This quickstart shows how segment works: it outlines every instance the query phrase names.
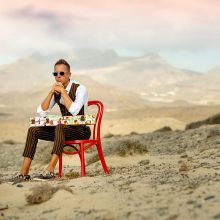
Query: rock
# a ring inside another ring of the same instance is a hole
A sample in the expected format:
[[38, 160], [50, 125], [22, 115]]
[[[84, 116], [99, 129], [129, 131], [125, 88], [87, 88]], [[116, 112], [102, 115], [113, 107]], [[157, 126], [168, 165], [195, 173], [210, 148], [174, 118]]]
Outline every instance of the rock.
[[180, 158], [187, 158], [188, 156], [188, 155], [184, 153], [184, 154], [181, 155]]
[[190, 204], [196, 204], [196, 201], [194, 200], [189, 200], [185, 203]]
[[145, 160], [141, 160], [138, 164], [142, 165], [140, 166], [147, 165], [150, 163], [150, 160], [147, 159]]
[[179, 171], [189, 171], [191, 169], [190, 166], [183, 162], [180, 166]]
[[206, 200], [206, 201], [212, 199], [216, 197], [213, 195], [209, 196], [208, 196], [203, 199]]

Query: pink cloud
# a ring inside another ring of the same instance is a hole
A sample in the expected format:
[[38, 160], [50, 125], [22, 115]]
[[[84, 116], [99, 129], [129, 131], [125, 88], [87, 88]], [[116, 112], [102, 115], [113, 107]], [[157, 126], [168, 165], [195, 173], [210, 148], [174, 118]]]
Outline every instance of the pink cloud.
[[[197, 1], [187, 0], [113, 0], [109, 1], [99, 0], [68, 0], [58, 1], [50, 0], [46, 1], [26, 0], [19, 1], [15, 0], [11, 0], [0, 7], [0, 28], [5, 30], [1, 39], [5, 47], [0, 49], [5, 53], [8, 51], [18, 53], [34, 50], [45, 50], [50, 51], [54, 49], [54, 45], [64, 50], [70, 47], [77, 48], [85, 47], [112, 48], [139, 51], [181, 50], [190, 50], [212, 48], [219, 48], [220, 40], [215, 36], [219, 36], [220, 32], [219, 19], [220, 21], [220, 1], [216, 0], [201, 0]], [[13, 46], [10, 42], [16, 42]]]

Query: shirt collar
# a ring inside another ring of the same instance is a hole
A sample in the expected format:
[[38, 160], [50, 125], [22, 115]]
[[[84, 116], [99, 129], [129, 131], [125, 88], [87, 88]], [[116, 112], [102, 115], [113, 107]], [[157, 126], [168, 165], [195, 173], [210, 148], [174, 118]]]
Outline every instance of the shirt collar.
[[70, 90], [72, 85], [74, 82], [73, 80], [70, 80], [69, 83], [66, 88], [67, 93], [69, 93]]

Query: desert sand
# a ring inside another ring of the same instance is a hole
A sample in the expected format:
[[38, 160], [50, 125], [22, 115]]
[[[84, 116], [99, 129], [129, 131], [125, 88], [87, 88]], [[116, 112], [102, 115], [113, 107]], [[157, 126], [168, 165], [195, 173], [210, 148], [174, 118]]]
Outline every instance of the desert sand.
[[[0, 162], [0, 219], [91, 219], [124, 219], [175, 220], [198, 219], [202, 220], [213, 219], [220, 219], [220, 139], [220, 125], [205, 125], [195, 129], [185, 130], [186, 123], [203, 119], [220, 111], [218, 106], [211, 107], [175, 108], [164, 108], [148, 109], [139, 111], [135, 110], [125, 112], [120, 115], [116, 113], [106, 113], [103, 122], [102, 136], [103, 148], [110, 175], [105, 175], [97, 156], [95, 149], [89, 151], [86, 155], [86, 165], [87, 177], [80, 177], [79, 157], [75, 156], [64, 156], [64, 176], [50, 181], [40, 181], [34, 180], [13, 184], [6, 180], [18, 171], [22, 161], [21, 155], [23, 150], [25, 138], [25, 131], [28, 127], [28, 123], [23, 119], [18, 120], [16, 124], [8, 119], [1, 125]], [[33, 176], [46, 168], [52, 146], [51, 142], [39, 141], [36, 155], [30, 173]], [[154, 131], [168, 125], [173, 130]]]

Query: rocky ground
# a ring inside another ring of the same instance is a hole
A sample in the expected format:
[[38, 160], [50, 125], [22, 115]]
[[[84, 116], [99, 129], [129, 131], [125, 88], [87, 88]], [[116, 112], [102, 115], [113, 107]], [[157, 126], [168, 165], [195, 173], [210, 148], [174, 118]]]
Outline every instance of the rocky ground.
[[[134, 133], [124, 136], [110, 136], [103, 139], [103, 147], [110, 172], [108, 176], [104, 175], [95, 150], [91, 151], [86, 155], [87, 161], [87, 177], [79, 177], [79, 166], [70, 163], [73, 159], [68, 156], [64, 158], [65, 162], [64, 172], [67, 176], [46, 182], [32, 181], [14, 184], [4, 182], [7, 178], [17, 172], [22, 160], [21, 156], [23, 148], [22, 144], [11, 141], [2, 142], [0, 146], [0, 170], [1, 174], [0, 195], [0, 219], [127, 219], [160, 219], [164, 220], [187, 219], [220, 219], [220, 137], [220, 125], [206, 125], [200, 128], [177, 131], [169, 131], [169, 129], [143, 134]], [[46, 142], [40, 142], [32, 168], [31, 175], [44, 169], [50, 155], [51, 144]]]

